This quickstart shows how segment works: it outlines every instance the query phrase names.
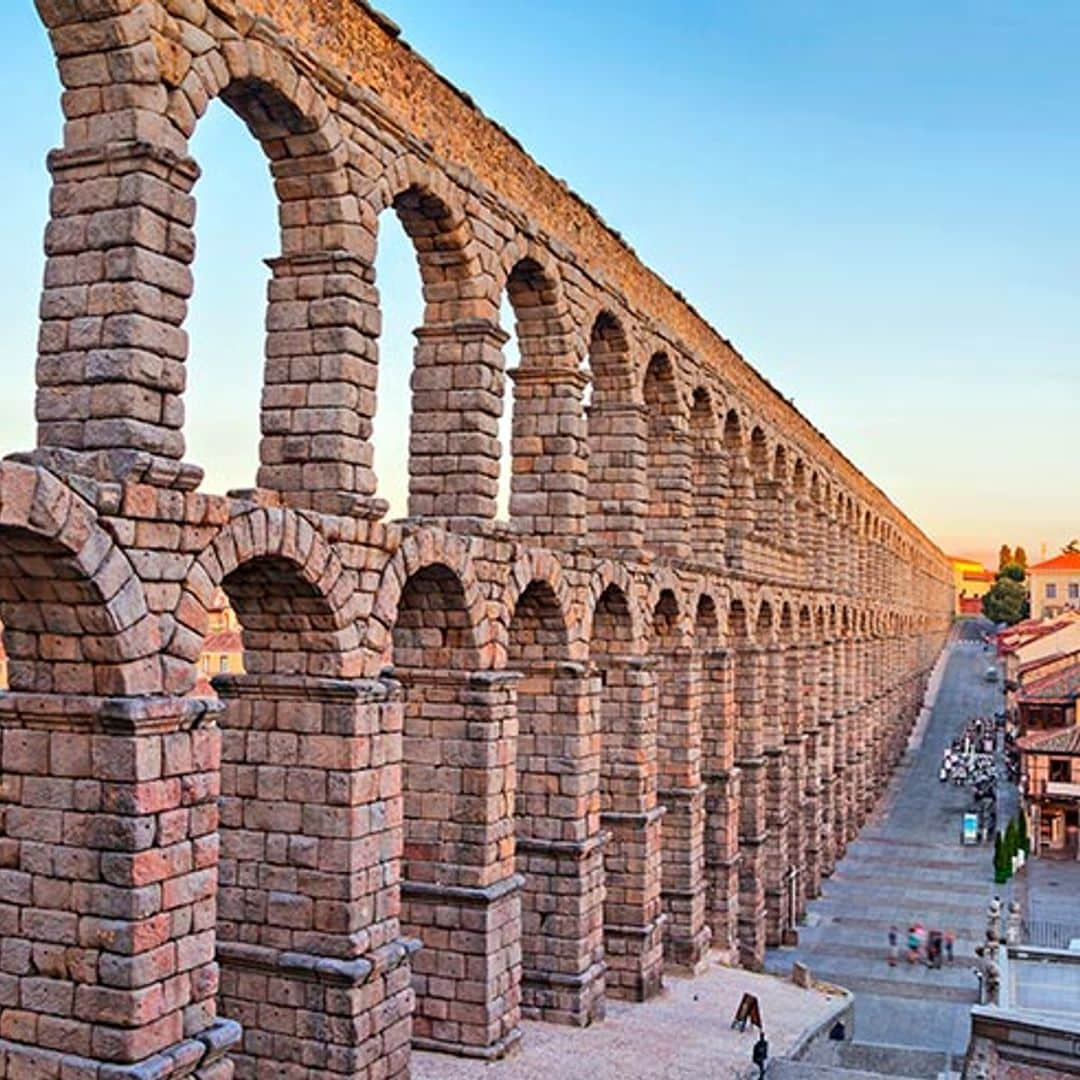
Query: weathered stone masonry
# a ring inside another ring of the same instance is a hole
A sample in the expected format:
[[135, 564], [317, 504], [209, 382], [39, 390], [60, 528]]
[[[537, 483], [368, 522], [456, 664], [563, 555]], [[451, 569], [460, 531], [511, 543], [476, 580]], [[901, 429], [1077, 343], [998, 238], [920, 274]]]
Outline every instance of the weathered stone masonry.
[[[522, 1016], [580, 1025], [602, 1018], [606, 996], [648, 999], [670, 967], [694, 971], [713, 949], [755, 967], [767, 943], [783, 941], [861, 823], [900, 753], [951, 614], [951, 573], [940, 551], [566, 189], [401, 42], [391, 24], [351, 0], [37, 0], [63, 79], [64, 141], [48, 158], [53, 180], [37, 376], [38, 447], [0, 463], [0, 617], [10, 661], [10, 690], [0, 697], [0, 1076], [15, 1078], [403, 1077], [413, 1044], [491, 1058], [518, 1044]], [[266, 152], [279, 201], [282, 244], [269, 285], [258, 486], [229, 496], [198, 493], [202, 470], [184, 460], [185, 319], [197, 225], [189, 138], [213, 98], [237, 111]], [[409, 519], [386, 524], [368, 440], [377, 398], [379, 299], [373, 264], [381, 214], [396, 213], [415, 245], [426, 301], [413, 374]], [[243, 626], [246, 675], [217, 679], [215, 701], [189, 696], [216, 589], [224, 589]], [[511, 521], [495, 522], [502, 409], [513, 408]], [[498, 309], [505, 291], [515, 310], [521, 366], [505, 372]]]

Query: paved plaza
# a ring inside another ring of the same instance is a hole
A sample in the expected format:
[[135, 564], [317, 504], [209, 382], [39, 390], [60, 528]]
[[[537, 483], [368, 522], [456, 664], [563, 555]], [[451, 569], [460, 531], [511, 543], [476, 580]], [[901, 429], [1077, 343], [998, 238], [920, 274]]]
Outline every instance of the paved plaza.
[[605, 1080], [700, 1080], [704, 1077], [735, 1078], [756, 1075], [750, 1056], [757, 1033], [732, 1030], [731, 1021], [744, 991], [757, 995], [772, 1057], [790, 1052], [807, 1033], [818, 1030], [846, 1006], [846, 995], [839, 991], [801, 989], [787, 980], [728, 967], [714, 962], [707, 972], [694, 978], [666, 977], [664, 994], [644, 1005], [609, 1000], [606, 1020], [583, 1030], [540, 1022], [524, 1022], [521, 1053], [491, 1064], [454, 1056], [413, 1052], [412, 1080]]
[[[992, 877], [992, 845], [961, 846], [961, 815], [970, 805], [966, 789], [940, 782], [937, 775], [944, 748], [973, 715], [994, 713], [1000, 706], [1000, 684], [987, 683], [983, 677], [990, 660], [978, 639], [982, 623], [963, 624], [948, 651], [943, 677], [929, 718], [876, 810], [831, 877], [824, 882], [822, 896], [810, 904], [798, 947], [773, 950], [767, 956], [767, 970], [786, 973], [795, 959], [808, 964], [815, 978], [847, 987], [855, 993], [855, 1037], [859, 1042], [925, 1048], [962, 1055], [968, 1042], [970, 1006], [978, 1000], [973, 948], [983, 940], [987, 902], [997, 893], [1005, 902], [1012, 897], [1012, 885], [995, 887]], [[908, 927], [918, 920], [928, 927], [956, 932], [955, 963], [936, 971], [901, 960], [894, 969], [887, 964], [887, 937], [890, 926], [896, 925], [903, 945]], [[1004, 799], [1002, 815], [1014, 811], [1015, 799]]]

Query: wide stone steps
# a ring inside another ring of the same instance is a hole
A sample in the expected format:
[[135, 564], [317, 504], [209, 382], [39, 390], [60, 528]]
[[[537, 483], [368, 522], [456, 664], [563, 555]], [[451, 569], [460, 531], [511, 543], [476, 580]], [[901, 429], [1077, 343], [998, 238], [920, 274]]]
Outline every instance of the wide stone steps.
[[778, 1059], [771, 1064], [767, 1071], [768, 1080], [918, 1080], [911, 1077], [901, 1077], [896, 1074], [888, 1074], [824, 1065], [812, 1062]]

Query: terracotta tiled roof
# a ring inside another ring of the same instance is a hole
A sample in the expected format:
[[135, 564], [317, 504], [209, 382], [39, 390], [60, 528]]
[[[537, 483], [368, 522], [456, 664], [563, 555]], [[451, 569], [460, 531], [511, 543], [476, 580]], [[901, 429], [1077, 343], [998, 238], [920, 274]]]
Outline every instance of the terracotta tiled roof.
[[1017, 741], [1017, 745], [1023, 750], [1029, 752], [1074, 755], [1080, 755], [1080, 725], [1047, 732], [1035, 732], [1023, 737]]
[[1034, 641], [1047, 636], [1068, 626], [1072, 620], [1060, 619], [1055, 621], [1041, 622], [1030, 621], [1023, 623], [1017, 624], [1005, 631], [999, 632], [998, 637], [1000, 649], [1004, 652], [1014, 651]]
[[1080, 572], [1080, 552], [1075, 553], [1064, 553], [1029, 567], [1028, 573], [1036, 572], [1067, 571]]
[[1019, 696], [1021, 701], [1036, 701], [1040, 702], [1055, 701], [1073, 701], [1080, 693], [1080, 662], [1027, 683], [1022, 689]]

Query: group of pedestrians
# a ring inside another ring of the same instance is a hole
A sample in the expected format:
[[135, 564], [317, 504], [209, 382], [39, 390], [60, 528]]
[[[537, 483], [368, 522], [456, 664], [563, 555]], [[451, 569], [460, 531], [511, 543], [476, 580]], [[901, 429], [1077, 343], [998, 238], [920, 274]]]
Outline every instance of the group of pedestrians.
[[[941, 968], [943, 961], [949, 965], [953, 963], [954, 955], [955, 935], [952, 930], [927, 929], [922, 923], [917, 922], [909, 927], [905, 941], [906, 949], [905, 953], [908, 964], [924, 963], [928, 968]], [[889, 966], [894, 967], [899, 962], [901, 945], [899, 929], [893, 925], [889, 930], [888, 939], [889, 943], [888, 958]]]
[[968, 786], [977, 800], [992, 798], [996, 782], [996, 722], [993, 717], [978, 716], [971, 719], [962, 731], [945, 750], [939, 772], [939, 780], [943, 782], [951, 780], [956, 786]]

